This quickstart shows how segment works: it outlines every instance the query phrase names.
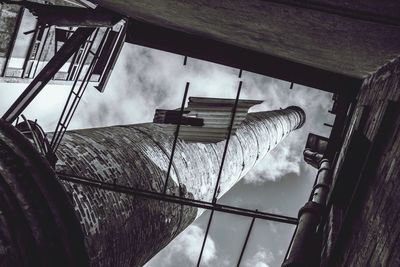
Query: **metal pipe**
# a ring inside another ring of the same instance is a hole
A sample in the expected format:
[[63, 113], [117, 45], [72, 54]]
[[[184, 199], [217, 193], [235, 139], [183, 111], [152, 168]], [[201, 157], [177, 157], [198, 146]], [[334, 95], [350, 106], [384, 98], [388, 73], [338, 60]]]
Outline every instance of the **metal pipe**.
[[152, 199], [189, 206], [199, 208], [237, 215], [271, 221], [290, 224], [297, 225], [298, 220], [295, 218], [283, 215], [269, 213], [256, 210], [256, 211], [220, 204], [187, 198], [172, 195], [168, 195], [156, 192], [149, 191], [137, 188], [131, 188], [113, 183], [101, 182], [92, 178], [82, 177], [75, 175], [57, 172], [57, 174], [60, 180], [67, 181], [72, 183], [100, 189], [134, 196], [138, 196], [150, 199]]
[[168, 183], [169, 178], [173, 160], [174, 155], [177, 141], [178, 139], [182, 117], [184, 112], [184, 108], [186, 101], [190, 83], [188, 82], [187, 81], [185, 88], [180, 110], [179, 115], [178, 123], [176, 127], [174, 139], [171, 153], [169, 161], [168, 169], [166, 179], [164, 185], [163, 193], [166, 194]]
[[312, 190], [309, 200], [300, 210], [298, 215], [299, 219], [297, 231], [294, 234], [293, 241], [289, 249], [290, 251], [282, 266], [287, 267], [313, 267], [319, 265], [321, 246], [317, 233], [317, 228], [320, 223], [324, 209], [325, 209], [331, 181], [331, 170], [329, 160], [323, 158], [322, 154], [316, 153], [307, 149], [304, 153], [307, 163], [318, 166], [317, 178]]
[[318, 169], [318, 165], [320, 160], [322, 160], [323, 156], [322, 154], [312, 151], [309, 149], [305, 149], [303, 152], [304, 160], [313, 167]]
[[317, 182], [314, 186], [312, 192], [312, 201], [321, 205], [326, 206], [327, 197], [329, 193], [330, 179], [331, 179], [330, 174], [330, 164], [328, 160], [326, 159], [322, 159], [324, 160], [321, 160], [319, 169], [317, 175]]

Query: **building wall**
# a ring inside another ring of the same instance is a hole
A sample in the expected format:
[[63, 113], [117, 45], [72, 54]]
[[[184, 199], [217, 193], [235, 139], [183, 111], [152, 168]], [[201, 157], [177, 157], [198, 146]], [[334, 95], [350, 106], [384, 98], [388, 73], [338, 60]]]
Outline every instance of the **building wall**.
[[398, 58], [383, 66], [365, 80], [358, 96], [357, 103], [344, 143], [336, 164], [334, 174], [334, 184], [332, 196], [333, 202], [325, 228], [323, 244], [322, 261], [322, 266], [400, 266], [400, 193], [400, 64], [400, 59]]
[[[142, 265], [164, 247], [199, 215], [197, 209], [103, 190], [64, 182], [63, 185], [73, 200], [76, 212], [85, 233], [86, 244], [91, 263], [97, 266], [138, 266]], [[67, 132], [58, 150], [57, 155], [59, 159], [56, 169], [60, 172], [78, 175], [126, 186], [148, 190], [162, 192], [166, 175], [174, 136], [168, 136], [157, 124], [145, 124], [120, 126], [72, 131]], [[304, 120], [304, 113], [294, 109], [286, 109], [277, 111], [250, 114], [231, 139], [221, 178], [219, 197], [227, 191], [290, 132], [300, 126]], [[211, 202], [225, 143], [224, 141], [215, 144], [189, 143], [179, 140], [176, 147], [167, 193]]]

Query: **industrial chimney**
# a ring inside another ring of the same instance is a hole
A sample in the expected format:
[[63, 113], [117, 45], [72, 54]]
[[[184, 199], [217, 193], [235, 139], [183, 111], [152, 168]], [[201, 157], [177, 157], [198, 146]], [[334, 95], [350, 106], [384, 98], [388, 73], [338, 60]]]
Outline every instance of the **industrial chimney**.
[[[35, 150], [25, 137], [12, 126], [1, 122], [0, 126], [0, 210], [0, 263], [8, 264], [47, 265], [67, 266], [71, 265], [116, 266], [141, 266], [163, 248], [199, 215], [197, 208], [122, 193], [68, 181], [67, 177], [85, 177], [101, 183], [114, 184], [128, 188], [137, 188], [148, 191], [163, 192], [174, 138], [170, 130], [174, 126], [173, 113], [159, 111], [156, 120], [160, 123], [149, 123], [67, 131], [56, 155], [58, 159], [54, 172], [46, 161]], [[212, 202], [225, 142], [220, 140], [226, 137], [226, 117], [223, 112], [231, 111], [234, 101], [225, 99], [191, 98], [185, 112], [186, 119], [177, 141], [166, 192], [170, 195]], [[293, 130], [300, 128], [305, 123], [305, 113], [301, 108], [292, 106], [285, 109], [247, 114], [248, 109], [260, 101], [240, 100], [237, 104], [237, 112], [218, 189], [218, 198], [226, 192], [287, 135]], [[164, 117], [160, 120], [161, 112]]]

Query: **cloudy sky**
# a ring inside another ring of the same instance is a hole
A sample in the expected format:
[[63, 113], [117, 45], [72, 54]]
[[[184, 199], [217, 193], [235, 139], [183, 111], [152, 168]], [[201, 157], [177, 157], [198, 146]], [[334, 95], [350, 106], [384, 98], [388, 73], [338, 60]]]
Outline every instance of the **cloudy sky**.
[[[105, 92], [101, 94], [93, 88], [88, 89], [69, 128], [84, 128], [122, 124], [128, 124], [151, 121], [156, 108], [179, 108], [186, 82], [190, 82], [189, 96], [198, 96], [235, 98], [237, 87], [240, 80], [237, 76], [240, 70], [189, 58], [186, 66], [183, 66], [183, 56], [176, 55], [129, 44], [125, 44]], [[290, 83], [244, 71], [241, 79], [243, 83], [241, 99], [264, 99], [264, 103], [250, 110], [257, 111], [284, 108], [290, 105], [298, 105], [306, 111], [307, 120], [304, 126], [291, 134], [230, 191], [221, 198], [221, 203], [297, 217], [298, 210], [305, 203], [311, 188], [316, 172], [302, 161], [302, 152], [309, 132], [329, 136], [330, 127], [322, 126], [324, 122], [331, 123], [334, 117], [327, 112], [331, 106], [331, 94], [297, 85], [290, 91]], [[239, 256], [251, 219], [227, 214], [215, 213], [203, 256], [201, 266], [236, 266]], [[280, 266], [293, 231], [293, 226], [278, 223], [256, 220], [241, 265], [247, 267], [267, 267]], [[146, 267], [180, 267], [195, 266], [200, 250], [209, 215], [207, 211], [189, 227], [146, 265]], [[29, 119], [36, 119], [48, 131], [53, 131], [68, 93], [69, 86], [50, 86], [45, 88], [24, 113]], [[27, 85], [21, 84], [0, 84], [0, 113], [4, 112]]]

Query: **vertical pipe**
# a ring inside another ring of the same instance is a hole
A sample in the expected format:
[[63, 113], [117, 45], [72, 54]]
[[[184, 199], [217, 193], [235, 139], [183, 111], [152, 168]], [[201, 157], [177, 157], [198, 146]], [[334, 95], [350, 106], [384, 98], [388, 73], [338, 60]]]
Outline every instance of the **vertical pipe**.
[[300, 210], [298, 215], [299, 219], [297, 230], [294, 235], [292, 244], [290, 248], [289, 256], [285, 260], [282, 266], [287, 267], [311, 267], [319, 265], [321, 245], [318, 239], [317, 228], [321, 220], [321, 217], [324, 210], [329, 192], [329, 188], [331, 180], [330, 163], [327, 159], [323, 158], [321, 154], [306, 150], [304, 154], [307, 162], [308, 163], [314, 166], [318, 166], [317, 178], [312, 190], [309, 200]]

